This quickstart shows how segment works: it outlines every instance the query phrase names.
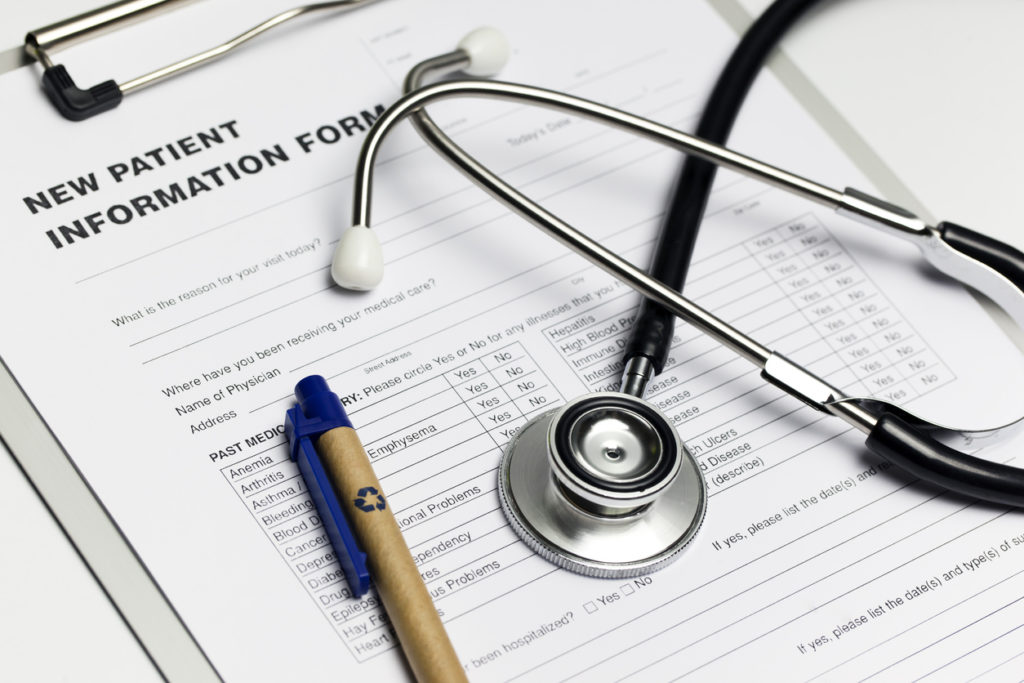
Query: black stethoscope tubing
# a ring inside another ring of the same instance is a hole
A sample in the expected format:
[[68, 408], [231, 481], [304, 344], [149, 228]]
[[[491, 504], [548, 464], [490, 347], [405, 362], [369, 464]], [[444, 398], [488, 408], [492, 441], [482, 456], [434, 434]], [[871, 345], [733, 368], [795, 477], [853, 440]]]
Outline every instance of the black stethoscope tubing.
[[[750, 88], [783, 35], [820, 0], [776, 0], [747, 29], [718, 76], [695, 129], [695, 136], [719, 144], [725, 144]], [[654, 278], [678, 290], [683, 289], [697, 237], [716, 174], [717, 165], [693, 156], [686, 156], [662, 225], [648, 273]], [[622, 390], [642, 397], [648, 380], [661, 372], [668, 357], [675, 324], [675, 315], [649, 299], [643, 299], [623, 354], [623, 362], [627, 370]]]

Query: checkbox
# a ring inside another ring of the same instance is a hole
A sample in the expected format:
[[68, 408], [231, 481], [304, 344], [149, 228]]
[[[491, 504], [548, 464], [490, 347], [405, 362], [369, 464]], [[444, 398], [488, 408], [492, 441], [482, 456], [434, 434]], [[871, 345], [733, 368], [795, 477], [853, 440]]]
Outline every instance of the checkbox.
[[620, 586], [620, 590], [623, 595], [629, 595], [634, 594], [635, 590], [632, 584], [624, 584]]
[[591, 601], [584, 603], [584, 608], [588, 614], [592, 614], [598, 610], [598, 606], [594, 602]]

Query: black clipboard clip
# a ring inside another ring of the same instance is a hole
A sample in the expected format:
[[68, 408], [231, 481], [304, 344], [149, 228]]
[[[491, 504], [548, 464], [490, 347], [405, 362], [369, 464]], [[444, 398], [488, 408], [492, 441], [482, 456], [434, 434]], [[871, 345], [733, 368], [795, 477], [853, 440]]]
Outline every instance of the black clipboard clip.
[[180, 6], [193, 0], [121, 0], [30, 32], [26, 35], [24, 48], [27, 54], [43, 66], [42, 86], [48, 97], [63, 116], [69, 120], [80, 121], [118, 106], [125, 95], [220, 58], [261, 34], [291, 20], [314, 12], [351, 10], [376, 0], [339, 0], [311, 4], [290, 9], [275, 15], [226, 42], [146, 74], [120, 83], [110, 79], [90, 88], [79, 88], [63, 65], [54, 63], [49, 55], [54, 50]]

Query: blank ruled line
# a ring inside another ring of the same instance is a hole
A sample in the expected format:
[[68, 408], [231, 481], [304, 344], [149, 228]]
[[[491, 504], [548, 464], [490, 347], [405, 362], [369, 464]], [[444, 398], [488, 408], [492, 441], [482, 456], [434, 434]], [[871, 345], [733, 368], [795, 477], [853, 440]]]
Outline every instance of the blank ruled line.
[[[873, 554], [842, 565], [838, 568], [750, 612], [741, 617], [659, 657], [630, 672], [626, 677], [635, 675], [741, 623], [751, 617], [772, 608], [814, 586], [845, 571], [868, 559], [879, 552], [895, 547], [918, 533], [958, 514], [973, 504], [967, 504], [875, 550]], [[875, 580], [924, 556], [924, 553], [841, 594], [821, 602], [811, 609], [801, 612], [769, 630], [732, 648], [726, 652], [710, 659], [678, 676], [673, 680], [679, 680], [725, 657], [729, 656], [765, 636], [770, 634], [867, 585]], [[804, 560], [725, 599], [708, 608], [665, 627], [657, 632], [652, 637], [663, 635], [701, 615], [720, 607], [736, 598], [804, 565], [808, 560]], [[893, 521], [894, 516], [854, 535], [816, 555], [812, 559], [833, 551]], [[623, 654], [627, 650], [620, 650], [598, 663], [606, 662]], [[578, 676], [594, 666], [576, 673], [573, 677]], [[902, 516], [906, 511], [895, 516]]]
[[[892, 668], [924, 652], [958, 634], [980, 623], [1003, 610], [1024, 600], [1023, 595], [986, 614], [945, 634], [927, 645], [900, 658], [890, 663], [885, 667], [876, 671], [862, 679], [862, 681], [877, 677]], [[932, 670], [914, 680], [921, 680], [941, 670], [950, 664], [957, 661], [970, 654], [973, 650], [954, 659], [947, 661], [944, 665]], [[1024, 626], [1023, 624], [1008, 632], [1012, 632]], [[983, 644], [982, 646], [989, 644], [998, 638]]]
[[323, 266], [278, 283], [270, 287], [188, 320], [149, 336], [128, 344], [129, 348], [151, 341], [171, 332], [251, 300], [313, 275], [328, 270], [329, 266]]
[[1024, 573], [1024, 568], [966, 597], [944, 609], [929, 616], [925, 619], [917, 622], [905, 629], [888, 637], [872, 646], [861, 651], [849, 658], [833, 666], [806, 680], [806, 683], [816, 680], [848, 664], [883, 645], [887, 644], [904, 635], [965, 604], [991, 590]]
[[[725, 579], [740, 571], [787, 550], [791, 546], [829, 528], [843, 520], [863, 512], [897, 494], [910, 485], [905, 484], [898, 488], [888, 492], [832, 519], [764, 553], [715, 576], [700, 584], [621, 623], [608, 630], [598, 634], [516, 675], [509, 680], [514, 680], [570, 654], [605, 637], [651, 618], [659, 611], [673, 605], [691, 595], [706, 591], [716, 583]], [[881, 525], [897, 519], [902, 516], [939, 497], [939, 493], [930, 498], [919, 501], [875, 526], [870, 527], [847, 539], [829, 548], [824, 549], [804, 560], [806, 562], [820, 557], [851, 540], [867, 533]], [[791, 567], [776, 575], [780, 575], [795, 568]]]
[[[1015, 660], [1024, 656], [1024, 650], [1021, 651], [1009, 657], [972, 678], [967, 682], [970, 683], [976, 681], [989, 674], [994, 672], [1003, 667], [1004, 667]], [[1017, 682], [1024, 681], [1024, 677], [1019, 677]], [[1019, 668], [1015, 670], [1020, 670]]]
[[[976, 531], [982, 527], [1008, 514], [1010, 510], [1005, 510], [982, 523], [964, 532], [942, 542], [926, 551], [827, 600], [777, 625], [771, 630], [763, 633], [700, 665], [689, 670], [673, 680], [678, 680], [698, 671], [706, 666], [732, 654], [764, 637], [769, 635], [842, 598], [900, 569], [906, 567], [937, 550]], [[972, 502], [930, 523], [892, 543], [875, 550], [873, 554], [892, 548], [924, 530], [933, 526], [977, 504]], [[827, 578], [846, 570], [868, 558], [864, 557], [841, 568], [824, 578]], [[769, 607], [800, 592], [818, 582], [816, 581], [772, 603]], [[691, 643], [662, 658], [663, 659], [678, 653], [696, 643]]]

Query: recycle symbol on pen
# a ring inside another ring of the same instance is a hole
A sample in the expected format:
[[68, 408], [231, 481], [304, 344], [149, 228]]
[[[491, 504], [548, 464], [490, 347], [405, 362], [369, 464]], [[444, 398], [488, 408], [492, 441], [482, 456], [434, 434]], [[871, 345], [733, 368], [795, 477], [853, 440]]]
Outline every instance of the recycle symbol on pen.
[[[353, 503], [357, 508], [365, 512], [371, 512], [375, 510], [385, 510], [386, 504], [383, 495], [374, 487], [364, 487], [359, 489]], [[369, 499], [375, 495], [375, 500]]]

